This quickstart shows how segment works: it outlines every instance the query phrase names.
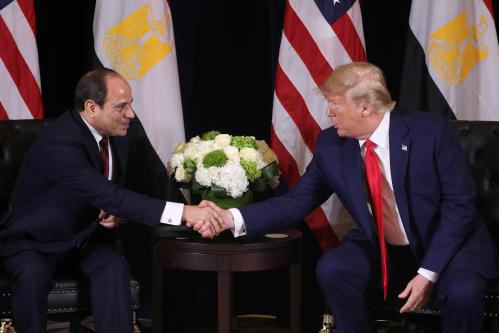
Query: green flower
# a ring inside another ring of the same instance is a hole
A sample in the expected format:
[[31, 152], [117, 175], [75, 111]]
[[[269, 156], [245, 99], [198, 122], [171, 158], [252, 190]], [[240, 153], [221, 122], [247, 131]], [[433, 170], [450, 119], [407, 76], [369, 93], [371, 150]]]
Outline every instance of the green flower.
[[205, 155], [203, 159], [203, 164], [205, 168], [208, 168], [213, 166], [220, 167], [224, 165], [227, 161], [227, 157], [223, 151], [224, 150], [214, 150]]
[[240, 161], [240, 165], [242, 166], [246, 173], [246, 175], [249, 181], [252, 182], [261, 177], [261, 172], [257, 167], [257, 166], [256, 162], [242, 159]]
[[214, 130], [207, 132], [201, 135], [202, 140], [206, 141], [209, 140], [214, 140], [216, 136], [222, 134], [218, 131]]
[[196, 172], [197, 168], [195, 161], [190, 158], [185, 158], [183, 162], [183, 166], [184, 168], [188, 173], [192, 175], [193, 174]]
[[230, 145], [235, 147], [239, 149], [239, 150], [245, 147], [256, 149], [258, 149], [255, 138], [251, 136], [233, 136]]

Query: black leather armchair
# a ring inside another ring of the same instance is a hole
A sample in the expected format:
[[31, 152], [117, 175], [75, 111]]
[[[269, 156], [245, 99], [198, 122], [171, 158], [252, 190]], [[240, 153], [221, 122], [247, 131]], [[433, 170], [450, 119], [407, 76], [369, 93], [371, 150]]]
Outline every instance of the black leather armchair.
[[[35, 138], [43, 128], [49, 125], [50, 120], [11, 120], [9, 121], [0, 121], [0, 216], [8, 209], [9, 199], [22, 161], [27, 150]], [[80, 326], [81, 318], [89, 312], [89, 305], [87, 289], [87, 281], [82, 277], [70, 272], [70, 275], [56, 277], [56, 281], [48, 297], [48, 314], [67, 317], [71, 325], [70, 332], [77, 332]], [[11, 293], [9, 279], [0, 269], [0, 318], [11, 319]], [[130, 282], [132, 297], [132, 306], [134, 310], [138, 309], [140, 304], [139, 297], [140, 285], [133, 278]]]
[[[499, 152], [499, 122], [485, 121], [453, 121], [454, 127], [463, 148], [467, 155], [477, 187], [477, 209], [480, 217], [486, 224], [492, 236], [496, 250], [496, 258], [499, 258]], [[499, 278], [491, 283], [487, 291], [485, 312], [486, 324], [489, 330], [495, 333], [499, 333]], [[400, 300], [394, 295], [390, 295], [386, 302], [380, 302], [374, 305], [375, 310], [382, 316], [396, 314], [404, 302]], [[439, 309], [432, 304], [429, 304], [416, 314], [439, 315]]]

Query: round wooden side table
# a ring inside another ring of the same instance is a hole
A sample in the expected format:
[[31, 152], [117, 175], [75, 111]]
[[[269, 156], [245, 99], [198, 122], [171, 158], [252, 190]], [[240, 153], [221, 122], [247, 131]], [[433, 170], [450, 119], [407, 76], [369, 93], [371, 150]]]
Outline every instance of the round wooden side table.
[[301, 249], [301, 232], [294, 230], [289, 230], [276, 234], [270, 234], [254, 239], [223, 237], [219, 239], [207, 240], [195, 236], [191, 238], [178, 237], [170, 232], [162, 232], [162, 226], [156, 230], [156, 242], [154, 247], [153, 280], [152, 284], [153, 300], [152, 328], [154, 333], [162, 333], [162, 272], [164, 268], [200, 271], [216, 271], [218, 275], [218, 333], [229, 333], [232, 314], [233, 280], [233, 272], [263, 271], [285, 267], [289, 267], [290, 288], [289, 292], [290, 332], [298, 333], [300, 329], [301, 265], [300, 257]]

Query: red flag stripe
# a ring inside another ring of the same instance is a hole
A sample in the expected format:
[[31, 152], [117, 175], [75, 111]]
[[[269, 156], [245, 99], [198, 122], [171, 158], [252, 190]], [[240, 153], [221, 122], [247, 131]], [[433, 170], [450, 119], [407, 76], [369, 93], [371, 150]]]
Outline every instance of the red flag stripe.
[[491, 0], [483, 0], [485, 5], [488, 9], [490, 13], [493, 18], [495, 17], [493, 7]]
[[343, 15], [334, 23], [333, 23], [332, 27], [351, 59], [355, 59], [355, 61], [366, 61], [367, 59], [363, 44], [358, 35], [350, 17], [347, 15]]
[[33, 4], [33, 0], [17, 0], [17, 2], [23, 13], [32, 30], [34, 35], [36, 36], [36, 27], [35, 10]]
[[17, 87], [24, 101], [35, 119], [39, 119], [43, 118], [43, 112], [41, 94], [35, 78], [29, 69], [27, 64], [16, 45], [14, 38], [7, 27], [2, 17], [0, 17], [0, 40], [4, 41], [0, 51], [0, 56]]
[[281, 103], [298, 128], [302, 137], [309, 149], [313, 152], [315, 148], [316, 139], [321, 130], [310, 113], [302, 97], [284, 72], [279, 64], [278, 65], [276, 71], [276, 86], [275, 91], [278, 98]]
[[288, 1], [287, 4], [283, 31], [289, 41], [308, 69], [317, 85], [320, 85], [325, 78], [331, 73], [333, 67], [331, 67], [313, 39], [310, 33], [297, 15], [294, 9], [290, 5]]
[[319, 241], [322, 250], [325, 251], [330, 248], [339, 244], [339, 240], [330, 225], [328, 219], [325, 214], [322, 208], [319, 207], [309, 214], [305, 219], [311, 230], [315, 236]]
[[271, 129], [271, 144], [272, 148], [279, 158], [279, 168], [283, 174], [284, 177], [287, 181], [289, 187], [292, 187], [297, 183], [300, 178], [300, 174], [296, 162], [292, 156], [285, 147], [277, 135], [274, 127], [272, 124]]
[[0, 101], [0, 120], [8, 120], [9, 118], [2, 103]]

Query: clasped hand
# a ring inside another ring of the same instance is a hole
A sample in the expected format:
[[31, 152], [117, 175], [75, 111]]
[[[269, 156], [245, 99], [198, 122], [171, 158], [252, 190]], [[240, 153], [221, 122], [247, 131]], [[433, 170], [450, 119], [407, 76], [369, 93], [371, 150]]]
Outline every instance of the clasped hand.
[[201, 234], [203, 238], [212, 238], [218, 235], [223, 231], [230, 228], [233, 228], [234, 224], [232, 214], [227, 210], [222, 209], [212, 202], [203, 200], [198, 206], [185, 206], [184, 211], [183, 218], [186, 222], [186, 225]]

